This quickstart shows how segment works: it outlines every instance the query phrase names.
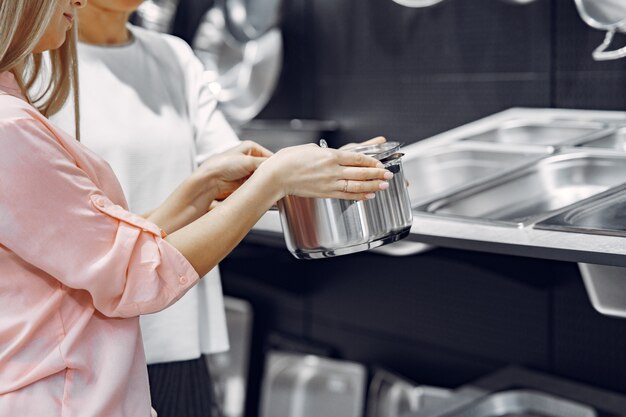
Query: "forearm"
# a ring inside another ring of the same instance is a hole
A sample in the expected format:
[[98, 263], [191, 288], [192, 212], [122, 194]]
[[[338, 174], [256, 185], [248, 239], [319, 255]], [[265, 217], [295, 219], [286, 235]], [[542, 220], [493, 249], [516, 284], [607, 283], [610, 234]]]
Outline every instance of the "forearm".
[[282, 197], [280, 189], [274, 185], [271, 176], [262, 173], [254, 175], [222, 203], [195, 221], [168, 236], [167, 241], [180, 251], [193, 266], [201, 277], [212, 269], [237, 245], [260, 218], [274, 203]]
[[198, 219], [207, 212], [210, 204], [218, 194], [218, 190], [214, 185], [214, 179], [209, 176], [201, 177], [197, 175], [193, 175], [187, 179], [158, 207], [145, 214], [144, 217], [157, 225], [168, 234], [170, 234]]

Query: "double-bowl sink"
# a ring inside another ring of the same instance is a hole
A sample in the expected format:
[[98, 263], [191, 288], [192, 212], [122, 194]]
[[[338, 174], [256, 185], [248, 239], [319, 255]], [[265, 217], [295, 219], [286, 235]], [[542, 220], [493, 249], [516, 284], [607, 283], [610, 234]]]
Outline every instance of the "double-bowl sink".
[[528, 113], [523, 117], [513, 116], [478, 128], [459, 129], [457, 134], [448, 135], [445, 139], [434, 140], [424, 146], [417, 144], [416, 152], [408, 151], [404, 161], [405, 176], [410, 181], [409, 194], [415, 211], [439, 217], [473, 223], [512, 227], [620, 236], [626, 236], [626, 213], [622, 214], [622, 208], [626, 209], [626, 120], [588, 120], [562, 114], [550, 117], [544, 111], [536, 114]]

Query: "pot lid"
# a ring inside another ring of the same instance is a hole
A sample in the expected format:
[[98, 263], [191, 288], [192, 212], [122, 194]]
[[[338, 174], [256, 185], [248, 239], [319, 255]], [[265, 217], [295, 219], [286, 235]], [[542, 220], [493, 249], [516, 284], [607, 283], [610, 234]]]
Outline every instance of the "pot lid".
[[360, 146], [350, 149], [351, 151], [356, 152], [362, 153], [375, 158], [381, 160], [393, 154], [398, 152], [402, 145], [401, 143], [392, 141], [381, 144], [372, 145]]

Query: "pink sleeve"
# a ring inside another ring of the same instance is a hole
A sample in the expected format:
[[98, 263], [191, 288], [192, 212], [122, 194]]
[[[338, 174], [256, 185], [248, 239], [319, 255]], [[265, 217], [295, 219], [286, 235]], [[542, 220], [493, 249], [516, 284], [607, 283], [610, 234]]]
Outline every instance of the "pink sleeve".
[[109, 317], [127, 317], [159, 311], [180, 298], [200, 277], [185, 258], [162, 238], [160, 229], [152, 223], [113, 204], [77, 164], [72, 157], [43, 124], [33, 119], [24, 118], [0, 123], [0, 243], [29, 264], [52, 276], [67, 287], [88, 291], [91, 295], [96, 309]]

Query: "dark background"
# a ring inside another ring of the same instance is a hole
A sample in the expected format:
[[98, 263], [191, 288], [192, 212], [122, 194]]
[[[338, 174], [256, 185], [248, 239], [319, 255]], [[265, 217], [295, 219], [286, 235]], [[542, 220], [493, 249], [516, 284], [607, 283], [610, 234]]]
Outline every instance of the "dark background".
[[[626, 394], [626, 321], [602, 316], [591, 307], [575, 264], [440, 248], [414, 257], [395, 258], [366, 253], [318, 261], [295, 261], [284, 248], [261, 247], [247, 241], [222, 263], [224, 292], [252, 301], [256, 318], [248, 415], [255, 415], [264, 350], [273, 345], [294, 347], [389, 368], [420, 383], [454, 387], [509, 364], [517, 364]], [[406, 143], [412, 142], [514, 106], [626, 110], [626, 60], [602, 63], [592, 62], [591, 51], [603, 40], [603, 33], [587, 27], [577, 15], [573, 0], [540, 0], [525, 6], [507, 4], [498, 0], [449, 0], [429, 9], [409, 9], [387, 0], [286, 0], [284, 20], [285, 64], [278, 91], [260, 117], [331, 119], [341, 122], [340, 142], [364, 139], [380, 134]], [[178, 13], [175, 32], [189, 39], [207, 1], [187, 0]], [[273, 334], [288, 335], [277, 342]]]

